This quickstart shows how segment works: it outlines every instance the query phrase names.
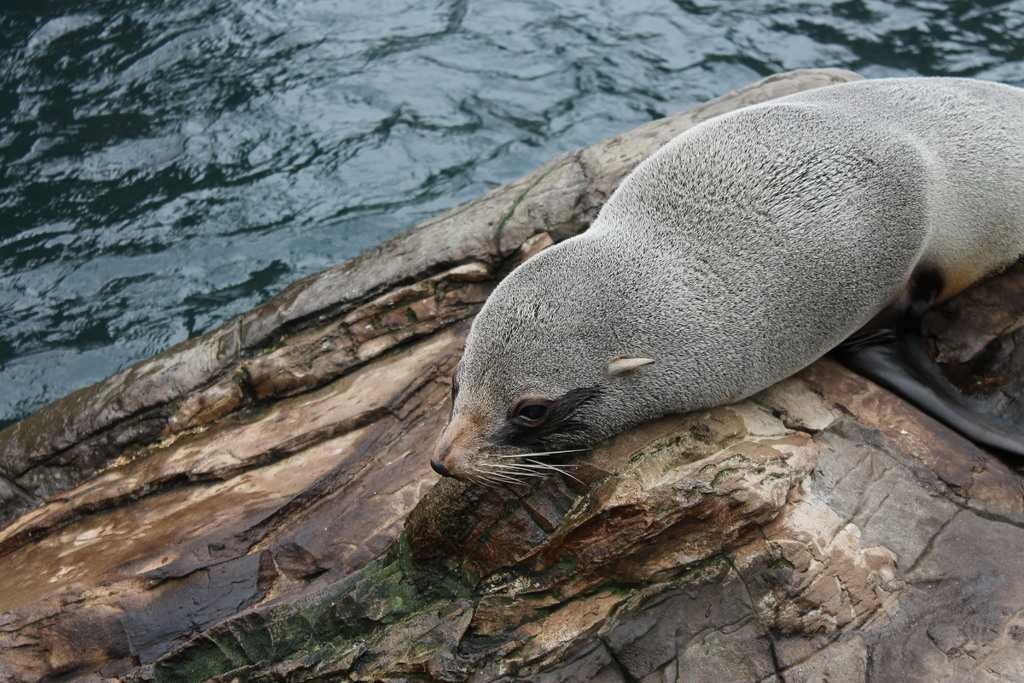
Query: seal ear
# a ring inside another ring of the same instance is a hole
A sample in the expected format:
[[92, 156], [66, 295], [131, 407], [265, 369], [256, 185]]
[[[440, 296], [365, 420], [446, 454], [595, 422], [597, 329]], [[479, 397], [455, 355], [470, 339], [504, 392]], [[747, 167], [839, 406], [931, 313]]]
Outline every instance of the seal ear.
[[654, 359], [642, 357], [635, 357], [622, 356], [611, 359], [608, 363], [607, 368], [608, 376], [619, 376], [633, 371], [641, 367], [655, 363]]

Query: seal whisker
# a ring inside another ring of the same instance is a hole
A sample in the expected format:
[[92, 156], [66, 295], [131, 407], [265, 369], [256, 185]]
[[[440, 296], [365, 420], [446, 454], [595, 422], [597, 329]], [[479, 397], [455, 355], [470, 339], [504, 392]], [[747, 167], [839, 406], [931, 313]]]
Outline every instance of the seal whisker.
[[486, 488], [493, 489], [497, 489], [501, 483], [489, 477], [485, 477], [480, 479]]
[[582, 452], [592, 450], [588, 448], [578, 448], [580, 449], [559, 450], [529, 453], [511, 454], [493, 454], [488, 457], [506, 459], [519, 459], [531, 457], [536, 457], [550, 455]]
[[495, 463], [481, 463], [481, 465], [486, 465], [492, 468], [501, 468], [497, 471], [502, 471], [506, 472], [511, 476], [519, 476], [540, 477], [547, 476], [542, 472], [557, 472], [569, 477], [580, 483], [586, 485], [581, 480], [566, 471], [567, 465], [554, 465], [533, 460], [527, 460], [526, 462], [509, 465], [505, 464], [500, 465]]
[[492, 463], [487, 463], [488, 467], [495, 468], [515, 476], [522, 476], [541, 477], [546, 476], [541, 472], [548, 471], [553, 471], [562, 473], [571, 476], [565, 469], [569, 467], [577, 467], [566, 465], [552, 465], [535, 461], [528, 461], [523, 463], [518, 463], [510, 465], [500, 465]]
[[486, 488], [491, 489], [497, 488], [497, 482], [493, 481], [488, 477], [481, 477], [476, 477], [475, 482], [476, 481]]
[[496, 472], [510, 474], [515, 474], [533, 471], [536, 468], [530, 468], [522, 467], [514, 468], [500, 467], [488, 465], [486, 469], [490, 472]]
[[538, 468], [551, 470], [562, 474], [574, 480], [583, 485], [587, 485], [582, 481], [561, 467], [534, 460], [529, 460], [528, 462], [535, 464]]
[[511, 485], [520, 486], [526, 486], [528, 483], [519, 478], [509, 476], [493, 477], [493, 481], [501, 483], [506, 485], [513, 486]]
[[[532, 472], [499, 472], [499, 474], [511, 479], [519, 484], [525, 485], [524, 478], [537, 478], [545, 475]], [[491, 473], [495, 475], [495, 472]]]
[[502, 473], [498, 471], [488, 471], [484, 476], [493, 481], [499, 481], [509, 483], [521, 484], [522, 482], [509, 474]]
[[530, 469], [500, 470], [498, 470], [505, 473], [509, 476], [524, 477], [533, 477], [544, 476], [538, 472], [536, 468], [532, 468]]
[[526, 477], [539, 477], [544, 475], [536, 472], [537, 468], [523, 466], [519, 467], [506, 467], [494, 465], [486, 465], [491, 471], [503, 473], [509, 476]]
[[471, 474], [467, 475], [468, 480], [475, 484], [482, 486], [486, 488], [495, 488], [492, 484], [486, 482], [478, 476]]
[[484, 471], [476, 469], [472, 475], [482, 482], [486, 482], [485, 485], [489, 488], [495, 488], [503, 482], [500, 481], [494, 476], [492, 472]]
[[516, 466], [534, 469], [542, 468], [545, 469], [558, 469], [556, 470], [570, 469], [580, 467], [578, 464], [556, 464], [532, 459], [528, 459], [524, 462], [515, 464]]

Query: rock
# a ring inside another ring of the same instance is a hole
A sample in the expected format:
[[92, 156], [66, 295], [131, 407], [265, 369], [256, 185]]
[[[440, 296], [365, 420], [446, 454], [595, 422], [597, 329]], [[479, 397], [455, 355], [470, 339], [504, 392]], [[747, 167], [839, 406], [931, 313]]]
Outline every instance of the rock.
[[[211, 333], [58, 402], [0, 434], [0, 492], [6, 520], [0, 543], [0, 678], [15, 681], [61, 678], [128, 681], [487, 680], [571, 681], [1020, 679], [1024, 674], [1024, 582], [1016, 568], [1024, 546], [1024, 490], [1020, 474], [885, 391], [826, 359], [743, 403], [656, 421], [617, 437], [575, 462], [574, 477], [545, 478], [530, 490], [485, 490], [432, 475], [425, 451], [447, 419], [449, 382], [472, 317], [496, 282], [517, 263], [584, 228], [625, 173], [670, 137], [708, 116], [791, 92], [856, 77], [847, 71], [811, 70], [772, 77], [694, 109], [554, 160], [526, 177], [420, 226], [359, 259], [297, 283], [268, 303]], [[1020, 420], [1024, 403], [1024, 311], [1017, 303], [1024, 267], [1019, 267], [945, 305], [927, 321], [937, 356], [982, 410]]]

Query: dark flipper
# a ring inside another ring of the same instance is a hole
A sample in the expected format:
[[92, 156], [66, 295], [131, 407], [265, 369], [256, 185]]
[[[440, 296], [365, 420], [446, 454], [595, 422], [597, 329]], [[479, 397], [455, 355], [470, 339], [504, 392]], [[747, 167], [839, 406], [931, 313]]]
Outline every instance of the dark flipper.
[[941, 283], [934, 277], [925, 277], [915, 286], [906, 314], [899, 322], [898, 329], [885, 328], [855, 335], [835, 349], [836, 357], [851, 369], [887, 388], [977, 444], [1024, 457], [1024, 430], [974, 408], [958, 388], [949, 381], [929, 355], [921, 332], [921, 318], [934, 299]]
[[879, 336], [874, 342], [855, 338], [836, 349], [836, 357], [850, 368], [892, 391], [976, 443], [1019, 456], [1024, 456], [1024, 432], [992, 416], [979, 412], [969, 405], [962, 393], [947, 379], [929, 356], [919, 335], [915, 334], [904, 334], [898, 337], [890, 334]]

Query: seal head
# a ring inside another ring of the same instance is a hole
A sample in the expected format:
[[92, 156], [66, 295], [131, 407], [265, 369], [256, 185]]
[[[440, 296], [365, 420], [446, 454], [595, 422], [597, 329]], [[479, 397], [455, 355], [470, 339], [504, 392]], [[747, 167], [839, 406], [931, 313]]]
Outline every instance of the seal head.
[[653, 283], [647, 274], [645, 283], [632, 282], [637, 266], [605, 240], [581, 235], [542, 252], [515, 270], [496, 288], [473, 323], [461, 361], [453, 379], [452, 415], [436, 446], [431, 465], [438, 473], [466, 480], [487, 481], [497, 476], [529, 476], [529, 469], [546, 469], [535, 457], [581, 449], [641, 421], [655, 409], [644, 402], [665, 398], [664, 376], [660, 375], [655, 340], [661, 334], [655, 312], [642, 310], [660, 304], [637, 294], [637, 285], [650, 292]]

